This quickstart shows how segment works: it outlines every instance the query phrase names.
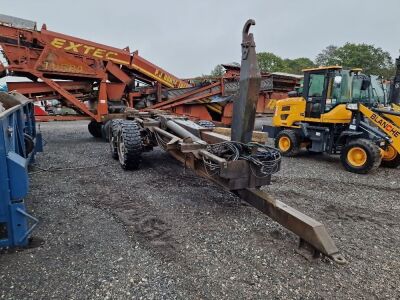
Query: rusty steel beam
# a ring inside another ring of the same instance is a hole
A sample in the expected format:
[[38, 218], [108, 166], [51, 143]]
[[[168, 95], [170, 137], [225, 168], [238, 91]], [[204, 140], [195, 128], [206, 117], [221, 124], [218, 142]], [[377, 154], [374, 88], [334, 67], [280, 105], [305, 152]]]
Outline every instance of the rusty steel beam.
[[92, 118], [88, 116], [72, 115], [37, 115], [36, 117], [35, 115], [35, 120], [40, 122], [55, 121], [67, 121], [86, 120], [91, 120]]
[[278, 200], [273, 199], [269, 195], [258, 189], [250, 188], [237, 191], [238, 195], [244, 200], [254, 207], [268, 216], [275, 221], [300, 237], [300, 239], [306, 242], [319, 252], [329, 257], [338, 263], [342, 264], [346, 262], [345, 258], [340, 254], [338, 249], [323, 224], [302, 213]]
[[[52, 93], [56, 93], [56, 91], [45, 83], [43, 82], [7, 82], [8, 90], [18, 90], [18, 92], [25, 95], [41, 93], [40, 94]], [[86, 92], [90, 92], [92, 88], [92, 84], [88, 82], [70, 81], [54, 81], [64, 89], [68, 91], [75, 90], [82, 90]]]
[[[220, 82], [216, 82], [214, 83], [198, 89], [193, 90], [169, 100], [164, 101], [153, 105], [147, 108], [148, 109], [164, 109], [169, 108], [174, 106], [171, 105], [175, 104], [176, 105], [183, 104], [186, 102], [182, 102], [179, 100], [182, 100], [189, 97], [208, 90], [209, 90], [209, 88], [211, 93], [211, 89], [220, 85]], [[195, 98], [190, 98], [185, 100], [191, 101]], [[196, 99], [199, 99], [203, 98], [203, 96], [199, 97], [196, 97]], [[175, 103], [178, 101], [180, 101], [178, 104]]]
[[56, 91], [75, 106], [76, 107], [84, 113], [89, 116], [93, 119], [97, 121], [101, 120], [100, 116], [95, 114], [91, 112], [87, 106], [85, 104], [75, 97], [65, 89], [54, 81], [43, 76], [41, 73], [37, 72], [32, 72], [32, 74], [39, 78], [50, 87]]

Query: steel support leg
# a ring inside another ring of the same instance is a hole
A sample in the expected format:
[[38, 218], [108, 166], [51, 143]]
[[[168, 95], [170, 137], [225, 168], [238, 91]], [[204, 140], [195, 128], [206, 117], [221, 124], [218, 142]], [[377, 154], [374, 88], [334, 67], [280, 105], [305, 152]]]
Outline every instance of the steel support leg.
[[346, 261], [344, 257], [343, 258], [323, 224], [300, 212], [280, 201], [274, 199], [265, 193], [258, 189], [247, 188], [237, 191], [238, 195], [244, 200], [268, 216], [275, 221], [300, 237], [302, 243], [306, 242], [316, 250], [332, 259], [338, 263], [345, 263]]

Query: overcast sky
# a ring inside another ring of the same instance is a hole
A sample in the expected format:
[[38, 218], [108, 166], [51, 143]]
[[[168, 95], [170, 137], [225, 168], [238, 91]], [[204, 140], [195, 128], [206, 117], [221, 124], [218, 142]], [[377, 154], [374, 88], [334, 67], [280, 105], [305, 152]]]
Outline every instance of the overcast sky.
[[181, 78], [191, 77], [203, 74], [208, 74], [215, 65], [240, 60], [241, 31], [244, 23], [248, 18], [254, 18], [256, 22], [254, 33], [258, 52], [265, 51], [272, 52], [285, 58], [308, 57], [312, 59], [329, 44], [341, 45], [347, 42], [374, 44], [389, 52], [394, 57], [398, 56], [400, 47], [400, 0], [373, 1], [367, 0], [277, 0], [273, 1], [265, 0], [243, 1], [231, 0], [181, 0], [151, 0], [147, 1], [121, 0], [104, 1], [100, 0], [34, 0], [0, 0], [1, 8], [0, 13], [37, 21], [39, 26], [45, 22], [49, 30], [55, 31], [121, 48], [129, 46], [132, 52], [138, 48], [140, 55]]

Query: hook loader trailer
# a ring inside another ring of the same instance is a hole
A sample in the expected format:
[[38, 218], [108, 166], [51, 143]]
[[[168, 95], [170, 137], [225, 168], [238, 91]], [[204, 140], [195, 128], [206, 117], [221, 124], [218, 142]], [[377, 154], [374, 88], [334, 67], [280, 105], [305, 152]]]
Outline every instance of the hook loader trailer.
[[340, 253], [326, 230], [324, 225], [279, 201], [272, 198], [261, 190], [262, 186], [271, 184], [271, 175], [279, 171], [281, 156], [277, 149], [260, 144], [251, 141], [255, 118], [256, 106], [261, 79], [257, 63], [253, 34], [249, 33], [250, 27], [256, 23], [252, 20], [248, 20], [243, 28], [242, 57], [240, 76], [240, 91], [239, 98], [234, 101], [231, 138], [215, 133], [213, 129], [200, 126], [187, 118], [171, 114], [165, 111], [153, 110], [142, 112], [136, 110], [126, 111], [123, 118], [112, 119], [109, 130], [111, 155], [118, 160], [123, 169], [136, 169], [140, 167], [143, 152], [150, 151], [155, 147], [159, 147], [199, 175], [208, 179], [225, 189], [233, 193], [300, 237], [300, 248], [308, 253], [313, 257], [318, 257], [321, 253], [339, 263], [346, 263], [345, 259]]

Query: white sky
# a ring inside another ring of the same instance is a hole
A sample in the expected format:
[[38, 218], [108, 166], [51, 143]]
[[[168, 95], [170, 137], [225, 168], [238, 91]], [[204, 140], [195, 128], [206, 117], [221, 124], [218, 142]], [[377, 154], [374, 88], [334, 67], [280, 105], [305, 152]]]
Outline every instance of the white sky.
[[314, 0], [250, 0], [246, 1], [230, 0], [166, 0], [141, 1], [129, 0], [83, 0], [79, 1], [67, 0], [0, 0], [1, 8], [0, 13], [37, 21], [39, 26], [45, 22], [49, 30], [55, 31], [121, 48], [129, 45], [132, 52], [138, 48], [140, 55], [179, 77], [184, 78], [209, 73], [217, 64], [240, 61], [240, 52], [241, 32], [244, 22], [249, 18], [255, 18], [257, 25], [253, 30], [258, 50], [272, 52], [285, 58], [308, 57], [312, 59], [324, 48], [330, 44], [341, 45], [348, 41], [356, 43], [364, 42], [381, 47], [395, 57], [399, 55], [400, 41], [400, 0], [375, 1], [365, 0], [336, 0], [332, 1]]

